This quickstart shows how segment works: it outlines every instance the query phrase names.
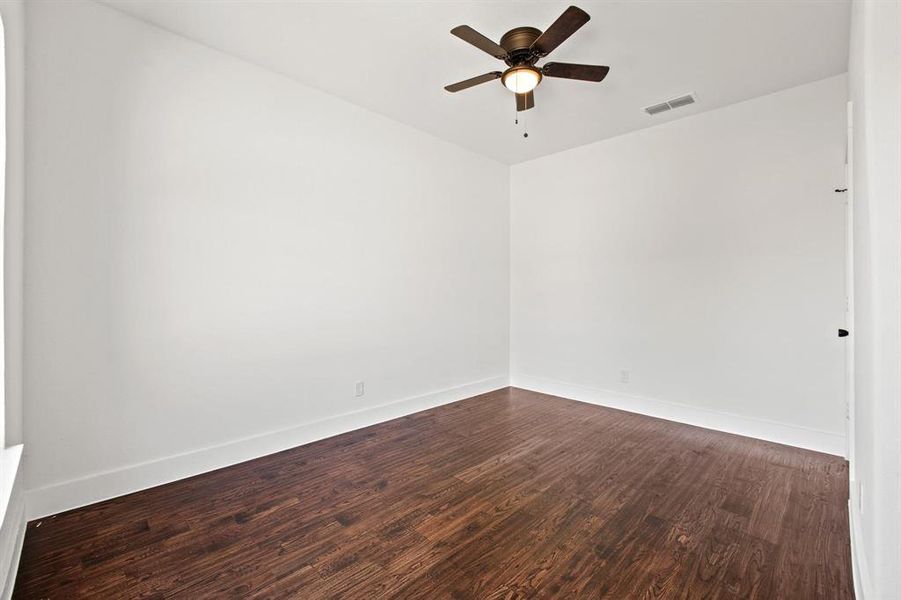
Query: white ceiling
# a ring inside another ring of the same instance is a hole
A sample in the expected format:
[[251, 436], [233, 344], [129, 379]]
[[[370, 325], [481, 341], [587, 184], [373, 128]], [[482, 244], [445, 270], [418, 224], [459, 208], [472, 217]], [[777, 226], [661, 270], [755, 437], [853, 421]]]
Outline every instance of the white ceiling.
[[[504, 67], [502, 63], [449, 34], [454, 25], [467, 24], [496, 41], [507, 29], [528, 24], [544, 30], [567, 6], [568, 2], [357, 2], [133, 0], [103, 0], [107, 5], [282, 74], [506, 163], [519, 162], [837, 74], [846, 71], [849, 33], [849, 3], [843, 0], [646, 1], [616, 2], [578, 0], [593, 19], [553, 53], [548, 60], [609, 65], [612, 71], [602, 84], [547, 78], [536, 91], [536, 108], [524, 113], [530, 137], [522, 138], [522, 124], [514, 126], [514, 97], [497, 80], [453, 95], [444, 91], [443, 85]], [[687, 92], [696, 92], [700, 103], [650, 118], [641, 108]]]

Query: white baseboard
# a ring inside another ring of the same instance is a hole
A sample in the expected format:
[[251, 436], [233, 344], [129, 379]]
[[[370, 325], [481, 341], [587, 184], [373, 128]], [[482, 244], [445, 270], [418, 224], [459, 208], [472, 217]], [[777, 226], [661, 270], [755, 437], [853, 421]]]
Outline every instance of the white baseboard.
[[850, 481], [849, 514], [851, 549], [852, 569], [856, 600], [863, 600], [876, 598], [872, 590], [865, 550], [863, 544], [859, 510], [860, 502], [858, 494], [860, 489], [855, 481]]
[[841, 456], [846, 452], [844, 435], [715, 410], [627, 394], [533, 376], [513, 374], [511, 378], [511, 386], [571, 399], [711, 429]]
[[0, 449], [0, 479], [0, 494], [2, 494], [0, 518], [0, 597], [4, 600], [11, 599], [23, 543], [26, 523], [25, 495], [23, 491], [21, 459], [22, 455], [22, 445]]
[[445, 404], [509, 386], [509, 376], [503, 375], [379, 406], [368, 408], [281, 430], [262, 434], [195, 451], [176, 455], [30, 490], [27, 493], [28, 520], [43, 517], [242, 462]]
[[3, 600], [10, 600], [12, 597], [25, 536], [27, 522], [25, 518], [25, 505], [23, 501], [18, 517], [19, 525], [13, 548], [13, 553], [7, 571], [6, 579], [3, 585], [0, 597]]

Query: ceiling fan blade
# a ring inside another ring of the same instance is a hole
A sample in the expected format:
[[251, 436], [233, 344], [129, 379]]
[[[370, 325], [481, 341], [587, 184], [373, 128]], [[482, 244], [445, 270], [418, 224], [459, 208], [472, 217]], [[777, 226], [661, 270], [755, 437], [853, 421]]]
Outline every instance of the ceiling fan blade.
[[507, 57], [507, 51], [501, 46], [467, 25], [462, 25], [450, 30], [452, 34], [478, 48], [498, 59], [503, 59]]
[[546, 56], [568, 38], [583, 25], [589, 21], [590, 17], [584, 10], [574, 6], [570, 6], [563, 13], [553, 24], [532, 43], [531, 49], [538, 52], [539, 56]]
[[522, 94], [516, 94], [516, 108], [517, 112], [526, 110], [530, 109], [534, 107], [534, 91], [530, 91]]
[[545, 64], [542, 68], [543, 76], [572, 79], [595, 82], [600, 82], [605, 78], [609, 71], [609, 67], [605, 66], [575, 64], [569, 63], [558, 63], [553, 62]]
[[499, 71], [495, 71], [445, 86], [446, 91], [454, 93], [501, 77], [502, 73]]

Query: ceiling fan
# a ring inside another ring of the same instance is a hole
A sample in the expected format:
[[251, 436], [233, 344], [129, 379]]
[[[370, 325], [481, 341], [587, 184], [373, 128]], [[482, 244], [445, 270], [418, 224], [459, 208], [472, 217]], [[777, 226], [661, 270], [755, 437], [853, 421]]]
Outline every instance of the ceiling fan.
[[504, 34], [498, 44], [466, 25], [458, 26], [451, 30], [452, 34], [506, 63], [508, 67], [505, 71], [494, 71], [446, 86], [445, 90], [453, 93], [500, 78], [505, 87], [515, 93], [517, 112], [534, 108], [534, 89], [545, 76], [596, 82], [602, 81], [609, 71], [609, 67], [603, 66], [549, 62], [540, 67], [535, 64], [549, 54], [587, 22], [591, 18], [584, 10], [570, 5], [545, 32], [533, 27], [517, 27]]

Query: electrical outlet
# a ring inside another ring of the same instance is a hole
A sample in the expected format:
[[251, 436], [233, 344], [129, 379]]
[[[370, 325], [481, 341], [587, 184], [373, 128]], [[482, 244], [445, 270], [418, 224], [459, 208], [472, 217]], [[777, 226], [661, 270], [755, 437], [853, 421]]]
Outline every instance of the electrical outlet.
[[365, 382], [361, 381], [356, 383], [355, 388], [355, 395], [356, 397], [360, 397], [364, 396], [365, 390]]
[[631, 377], [631, 372], [628, 370], [621, 370], [620, 373], [620, 379], [621, 383], [630, 383]]

